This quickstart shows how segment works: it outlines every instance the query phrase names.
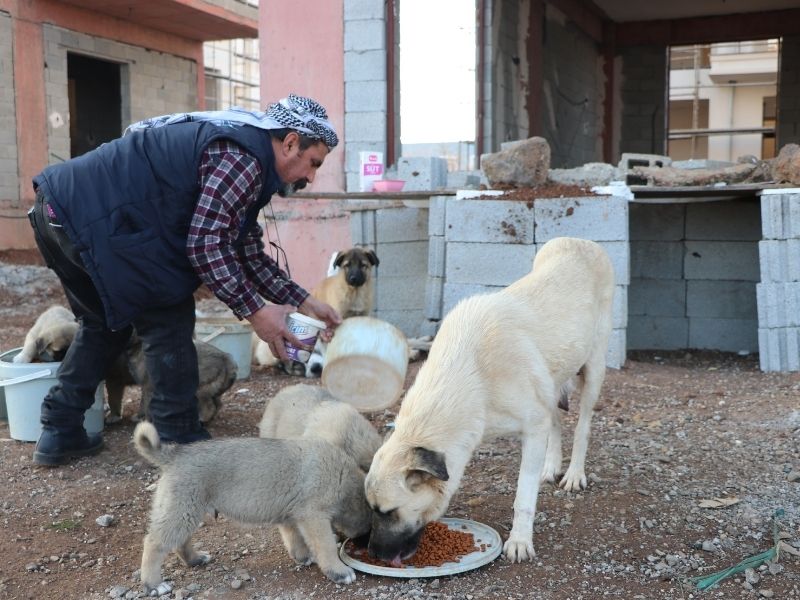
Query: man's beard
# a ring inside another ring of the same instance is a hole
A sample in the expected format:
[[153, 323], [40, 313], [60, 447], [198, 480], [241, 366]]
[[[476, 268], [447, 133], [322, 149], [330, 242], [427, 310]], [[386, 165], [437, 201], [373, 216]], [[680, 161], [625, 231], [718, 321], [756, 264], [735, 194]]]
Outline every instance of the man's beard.
[[306, 187], [308, 183], [307, 179], [303, 178], [294, 182], [284, 184], [277, 190], [277, 194], [281, 197], [287, 197], [300, 190]]

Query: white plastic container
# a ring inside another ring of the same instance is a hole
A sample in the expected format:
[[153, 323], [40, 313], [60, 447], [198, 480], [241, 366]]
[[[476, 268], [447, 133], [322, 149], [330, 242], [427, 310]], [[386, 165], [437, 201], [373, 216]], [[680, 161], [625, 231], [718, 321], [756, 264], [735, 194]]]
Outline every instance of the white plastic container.
[[390, 323], [371, 317], [352, 317], [345, 320], [337, 329], [326, 350], [326, 360], [322, 375], [322, 384], [338, 399], [351, 404], [360, 411], [373, 411], [382, 410], [394, 404], [402, 394], [408, 363], [408, 344], [404, 334]]
[[[320, 332], [325, 330], [327, 326], [325, 322], [312, 318], [297, 312], [288, 314], [286, 320], [289, 331], [295, 335], [303, 344], [313, 348]], [[297, 348], [287, 342], [285, 346], [288, 356], [292, 360], [307, 364], [311, 354], [309, 351]]]
[[216, 318], [197, 318], [195, 326], [195, 334], [198, 339], [209, 344], [230, 355], [233, 359], [237, 366], [237, 379], [244, 379], [249, 377], [251, 368], [251, 344], [253, 329], [249, 322], [232, 319]]
[[363, 151], [359, 153], [359, 191], [364, 192], [373, 191], [373, 183], [382, 179], [384, 174], [383, 152]]
[[[33, 363], [13, 363], [13, 357], [21, 351], [21, 347], [0, 354], [0, 386], [4, 391], [9, 431], [11, 438], [22, 441], [37, 441], [41, 433], [41, 403], [50, 389], [57, 381], [56, 374], [61, 362]], [[95, 394], [95, 403], [84, 413], [84, 427], [88, 433], [98, 433], [103, 430], [104, 418], [104, 402], [103, 385], [102, 381]]]

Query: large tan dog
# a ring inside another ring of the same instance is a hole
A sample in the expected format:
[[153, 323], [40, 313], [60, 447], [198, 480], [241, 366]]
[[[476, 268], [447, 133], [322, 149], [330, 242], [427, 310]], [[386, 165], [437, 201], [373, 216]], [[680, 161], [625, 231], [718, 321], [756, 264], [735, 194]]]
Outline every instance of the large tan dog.
[[22, 349], [13, 359], [13, 363], [29, 363], [37, 361], [50, 362], [58, 362], [63, 359], [78, 330], [78, 324], [72, 312], [69, 309], [55, 305], [42, 312], [26, 335]]
[[522, 450], [512, 529], [503, 549], [506, 558], [515, 563], [535, 556], [532, 542], [533, 524], [540, 479], [553, 477], [561, 468], [560, 420], [557, 405], [562, 387], [580, 371], [583, 384], [571, 463], [560, 484], [570, 491], [585, 487], [584, 465], [591, 417], [605, 374], [605, 358], [611, 327], [611, 310], [614, 287], [613, 267], [606, 253], [597, 243], [571, 238], [557, 238], [544, 245], [535, 257], [532, 272], [500, 292], [464, 299], [444, 318], [427, 359], [401, 404], [393, 433], [376, 454], [365, 482], [367, 499], [374, 511], [369, 547], [374, 556], [395, 563], [415, 552], [423, 526], [444, 514], [475, 448], [484, 440], [500, 435], [518, 434], [521, 438]]
[[248, 524], [291, 525], [299, 534], [293, 558], [302, 565], [316, 562], [327, 577], [337, 583], [353, 583], [356, 573], [338, 558], [334, 528], [347, 537], [358, 537], [368, 532], [371, 515], [363, 493], [364, 475], [352, 459], [339, 448], [323, 440], [301, 439], [286, 440], [247, 438], [213, 440], [187, 445], [161, 444], [154, 426], [146, 421], [138, 424], [134, 432], [134, 443], [138, 452], [149, 461], [161, 467], [161, 476], [153, 499], [148, 530], [144, 540], [141, 569], [141, 580], [147, 594], [162, 585], [161, 566], [166, 555], [174, 548], [185, 565], [194, 566], [209, 563], [210, 556], [193, 548], [190, 538], [206, 514], [220, 513], [237, 522]]

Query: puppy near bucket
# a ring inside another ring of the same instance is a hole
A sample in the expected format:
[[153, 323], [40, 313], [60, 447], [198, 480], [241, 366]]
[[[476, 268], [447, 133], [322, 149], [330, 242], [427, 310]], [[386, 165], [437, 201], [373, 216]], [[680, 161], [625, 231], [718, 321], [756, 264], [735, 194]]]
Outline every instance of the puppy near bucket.
[[373, 317], [352, 317], [345, 320], [337, 329], [326, 351], [326, 362], [322, 374], [322, 383], [336, 398], [351, 404], [360, 411], [373, 411], [382, 410], [394, 404], [401, 397], [408, 364], [409, 352], [406, 337], [399, 329], [389, 323]]

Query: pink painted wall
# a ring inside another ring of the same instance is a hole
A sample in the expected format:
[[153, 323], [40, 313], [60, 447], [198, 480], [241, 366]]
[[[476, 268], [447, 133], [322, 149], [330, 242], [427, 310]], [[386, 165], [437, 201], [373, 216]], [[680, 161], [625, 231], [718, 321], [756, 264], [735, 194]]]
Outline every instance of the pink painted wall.
[[[293, 93], [312, 97], [324, 105], [339, 135], [340, 144], [326, 159], [314, 183], [307, 191], [332, 192], [345, 190], [344, 122], [344, 35], [343, 0], [260, 0], [259, 29], [261, 68], [261, 98], [264, 105]], [[325, 275], [331, 253], [352, 246], [348, 214], [341, 210], [337, 202], [325, 200], [273, 199], [274, 209], [279, 216], [278, 226], [282, 244], [287, 254], [293, 279], [308, 289], [316, 285]]]

